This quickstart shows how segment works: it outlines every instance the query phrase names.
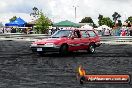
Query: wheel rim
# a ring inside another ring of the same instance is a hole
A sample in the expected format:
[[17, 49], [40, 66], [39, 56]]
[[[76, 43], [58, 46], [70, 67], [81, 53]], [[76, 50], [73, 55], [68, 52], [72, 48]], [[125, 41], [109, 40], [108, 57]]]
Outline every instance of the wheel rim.
[[66, 52], [67, 51], [66, 46], [63, 46], [62, 48], [62, 52]]
[[63, 54], [67, 54], [68, 50], [68, 48], [65, 44], [63, 47], [62, 45], [61, 53]]
[[96, 51], [95, 50], [94, 46], [90, 46], [90, 51], [92, 52]]

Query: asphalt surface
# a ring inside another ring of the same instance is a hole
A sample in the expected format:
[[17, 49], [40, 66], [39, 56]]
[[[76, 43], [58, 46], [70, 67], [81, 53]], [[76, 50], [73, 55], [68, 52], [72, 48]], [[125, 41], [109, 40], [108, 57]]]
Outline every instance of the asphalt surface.
[[127, 44], [118, 45], [102, 44], [100, 47], [96, 48], [96, 53], [94, 54], [86, 54], [88, 53], [84, 51], [76, 52], [72, 53], [66, 56], [61, 56], [57, 53], [47, 53], [46, 55], [40, 56], [36, 54], [31, 52], [30, 47], [31, 42], [27, 41], [18, 41], [0, 40], [0, 88], [132, 88], [132, 82], [129, 84], [104, 84], [90, 83], [86, 83], [83, 85], [79, 84], [79, 83], [76, 79], [76, 75], [78, 66], [81, 65], [86, 69], [87, 74], [130, 74], [132, 78], [132, 45], [125, 45]]

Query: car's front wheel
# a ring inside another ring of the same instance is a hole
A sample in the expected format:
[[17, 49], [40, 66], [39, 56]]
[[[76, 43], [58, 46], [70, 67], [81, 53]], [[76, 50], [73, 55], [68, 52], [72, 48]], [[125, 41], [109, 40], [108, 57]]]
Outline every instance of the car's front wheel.
[[64, 44], [66, 45], [62, 45], [60, 49], [60, 52], [58, 52], [62, 55], [67, 55], [68, 53], [68, 45]]
[[88, 50], [87, 49], [88, 53], [94, 54], [92, 53], [95, 53], [95, 45], [94, 44], [90, 44]]

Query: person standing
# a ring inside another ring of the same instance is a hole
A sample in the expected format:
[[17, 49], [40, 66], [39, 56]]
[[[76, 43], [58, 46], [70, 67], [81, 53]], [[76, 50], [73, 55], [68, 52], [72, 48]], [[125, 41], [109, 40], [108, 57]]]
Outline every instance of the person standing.
[[123, 28], [122, 26], [121, 33], [120, 35], [122, 36], [126, 36], [126, 27], [124, 26]]
[[132, 25], [130, 28], [129, 35], [132, 36]]

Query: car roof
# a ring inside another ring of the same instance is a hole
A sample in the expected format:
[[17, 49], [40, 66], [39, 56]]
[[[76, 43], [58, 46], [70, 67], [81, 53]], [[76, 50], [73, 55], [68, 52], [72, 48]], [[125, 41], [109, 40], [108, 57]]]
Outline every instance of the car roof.
[[94, 28], [93, 30], [86, 28], [69, 28], [65, 29], [60, 29], [63, 30], [81, 30], [79, 31], [83, 30], [94, 31]]

